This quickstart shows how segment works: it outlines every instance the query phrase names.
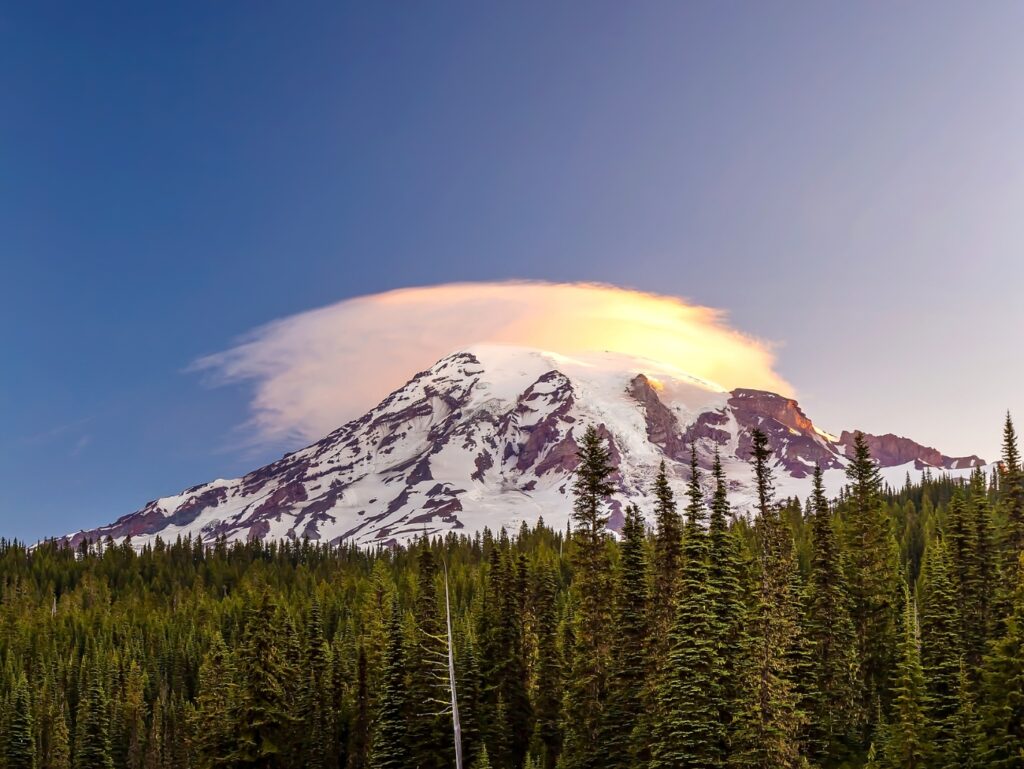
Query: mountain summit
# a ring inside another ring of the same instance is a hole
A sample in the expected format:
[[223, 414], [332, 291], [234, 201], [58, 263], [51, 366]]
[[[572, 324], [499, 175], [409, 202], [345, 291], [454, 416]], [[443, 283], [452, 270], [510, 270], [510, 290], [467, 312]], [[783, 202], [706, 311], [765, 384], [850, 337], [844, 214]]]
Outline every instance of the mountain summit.
[[[769, 392], [747, 389], [729, 391], [657, 362], [609, 353], [571, 357], [517, 346], [479, 345], [449, 355], [385, 398], [378, 406], [315, 443], [235, 480], [216, 480], [152, 502], [112, 524], [65, 537], [73, 546], [85, 539], [130, 537], [134, 545], [191, 534], [202, 539], [305, 538], [326, 542], [389, 545], [426, 534], [511, 527], [543, 517], [550, 525], [565, 526], [572, 504], [571, 475], [576, 463], [577, 437], [592, 423], [607, 438], [618, 473], [611, 528], [619, 528], [622, 504], [632, 501], [649, 511], [652, 480], [663, 460], [680, 494], [688, 474], [690, 445], [696, 445], [700, 464], [708, 469], [717, 450], [729, 477], [734, 507], [748, 509], [752, 501], [752, 480], [749, 465], [750, 431], [757, 426], [768, 434], [774, 454], [779, 495], [807, 494], [814, 465], [822, 465], [830, 492], [840, 489], [853, 440], [851, 431], [836, 437], [817, 428], [794, 400]], [[929, 469], [960, 475], [985, 464], [979, 457], [951, 457], [902, 437], [868, 435], [867, 440], [887, 482], [898, 484]]]

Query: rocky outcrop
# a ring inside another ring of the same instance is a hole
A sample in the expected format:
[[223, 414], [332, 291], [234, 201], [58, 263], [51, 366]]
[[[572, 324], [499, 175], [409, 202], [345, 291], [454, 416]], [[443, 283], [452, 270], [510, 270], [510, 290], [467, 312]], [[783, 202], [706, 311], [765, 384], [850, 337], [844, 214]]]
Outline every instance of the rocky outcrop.
[[[878, 435], [862, 433], [873, 458], [882, 466], [897, 466], [913, 462], [918, 470], [926, 467], [946, 469], [966, 469], [984, 466], [985, 461], [975, 455], [963, 457], [951, 457], [943, 454], [934, 448], [927, 447], [910, 439], [892, 434]], [[855, 432], [843, 431], [837, 443], [847, 457], [852, 457]]]

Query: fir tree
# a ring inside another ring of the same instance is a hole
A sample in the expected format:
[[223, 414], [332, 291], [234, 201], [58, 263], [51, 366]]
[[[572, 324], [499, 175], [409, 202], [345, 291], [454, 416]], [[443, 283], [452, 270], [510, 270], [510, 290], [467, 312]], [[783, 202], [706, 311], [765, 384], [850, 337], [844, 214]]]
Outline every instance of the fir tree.
[[556, 597], [557, 585], [554, 569], [549, 563], [543, 563], [538, 567], [534, 595], [534, 607], [536, 634], [536, 670], [534, 696], [536, 725], [535, 734], [538, 741], [542, 769], [554, 769], [561, 746], [561, 689], [562, 667], [557, 641], [558, 629]]
[[236, 692], [236, 673], [232, 658], [218, 632], [212, 640], [199, 672], [199, 689], [194, 716], [195, 748], [200, 769], [210, 769], [226, 765], [234, 747], [234, 731], [233, 722]]
[[857, 699], [857, 662], [854, 632], [849, 613], [849, 598], [843, 567], [843, 559], [829, 504], [824, 492], [822, 468], [817, 466], [814, 472], [811, 499], [811, 554], [806, 617], [806, 628], [812, 680], [810, 710], [810, 740], [813, 756], [817, 758], [834, 758], [843, 751], [845, 742], [850, 738]]
[[262, 767], [285, 766], [289, 760], [287, 750], [292, 726], [297, 718], [293, 715], [294, 705], [286, 693], [286, 683], [289, 679], [288, 664], [281, 647], [291, 645], [287, 634], [281, 639], [279, 623], [275, 621], [276, 607], [265, 588], [251, 603], [245, 618], [245, 641], [239, 649], [237, 661], [238, 687], [232, 720], [236, 727], [233, 749], [225, 761], [232, 767]]
[[27, 679], [23, 673], [16, 679], [11, 704], [11, 710], [7, 725], [5, 737], [5, 769], [36, 769], [36, 751], [33, 710]]
[[894, 685], [894, 714], [896, 719], [887, 744], [886, 755], [889, 765], [896, 769], [917, 769], [928, 766], [932, 755], [931, 730], [925, 712], [924, 704], [926, 695], [919, 646], [917, 614], [907, 590], [903, 633]]
[[392, 609], [392, 616], [387, 628], [387, 644], [384, 657], [384, 667], [382, 677], [382, 687], [372, 743], [370, 766], [374, 769], [405, 769], [415, 765], [411, 763], [407, 732], [408, 690], [406, 680], [406, 660], [401, 615], [396, 600]]
[[1018, 581], [1013, 594], [1012, 612], [1006, 619], [1002, 635], [995, 641], [986, 659], [983, 679], [984, 703], [980, 708], [984, 735], [980, 763], [988, 769], [1020, 769], [1024, 764], [1024, 568], [1018, 563]]
[[609, 758], [603, 763], [606, 768], [619, 767], [625, 769], [636, 766], [637, 754], [642, 745], [635, 738], [642, 714], [642, 699], [646, 678], [647, 614], [647, 572], [645, 554], [645, 525], [639, 509], [634, 504], [626, 507], [621, 546], [620, 571], [617, 592], [615, 630], [607, 708], [605, 712], [605, 736], [602, 742]]
[[610, 478], [615, 470], [603, 439], [594, 426], [589, 426], [580, 444], [574, 489], [575, 498], [572, 519], [575, 525], [573, 547], [574, 589], [576, 597], [574, 645], [565, 696], [566, 760], [572, 769], [587, 769], [596, 765], [602, 753], [599, 740], [606, 693], [610, 654], [610, 622], [611, 616], [609, 566], [605, 532], [608, 520], [607, 499], [615, 490]]
[[416, 602], [414, 608], [414, 616], [416, 627], [416, 642], [411, 648], [409, 677], [410, 685], [410, 708], [409, 737], [412, 765], [425, 769], [438, 769], [447, 762], [452, 751], [450, 717], [444, 716], [448, 706], [447, 665], [447, 651], [441, 624], [441, 616], [437, 600], [436, 575], [437, 571], [433, 555], [428, 543], [425, 539], [421, 544], [417, 556], [418, 569]]
[[710, 547], [704, 524], [707, 517], [695, 447], [691, 447], [690, 479], [688, 489], [687, 519], [684, 546], [684, 563], [675, 617], [670, 636], [670, 651], [659, 693], [659, 709], [651, 768], [689, 767], [700, 769], [722, 766], [724, 734], [721, 718], [721, 701], [718, 626], [711, 597], [708, 567]]
[[734, 533], [729, 529], [730, 511], [727, 481], [719, 454], [716, 450], [712, 471], [714, 485], [708, 533], [709, 537], [709, 590], [716, 623], [715, 635], [720, 659], [719, 679], [720, 699], [720, 719], [723, 726], [724, 742], [720, 749], [722, 756], [729, 753], [729, 734], [741, 701], [741, 684], [740, 675], [743, 655], [747, 645], [744, 622], [745, 613], [744, 594], [741, 577], [744, 567], [740, 554], [740, 545]]
[[[683, 527], [672, 489], [668, 481], [665, 462], [661, 461], [654, 485], [656, 534], [653, 566], [654, 580], [654, 596], [671, 596], [676, 594], [682, 558]], [[654, 658], [659, 659], [667, 652], [668, 634], [673, 618], [673, 605], [671, 601], [653, 601], [651, 605], [652, 615], [651, 626], [652, 638], [651, 651]]]
[[754, 604], [748, 616], [749, 644], [745, 651], [744, 696], [735, 731], [734, 746], [729, 762], [731, 766], [746, 769], [795, 769], [802, 763], [799, 739], [805, 720], [799, 709], [793, 670], [794, 650], [800, 643], [795, 598], [792, 594], [795, 566], [791, 537], [774, 498], [774, 483], [767, 436], [756, 428], [752, 433], [752, 459], [757, 489], [758, 586]]
[[1017, 555], [1024, 549], [1024, 469], [1022, 465], [1017, 436], [1011, 416], [1008, 412], [1004, 424], [1002, 454], [1002, 460], [1000, 470], [1000, 493], [1007, 522], [1006, 541], [1012, 556], [1011, 563], [1015, 564]]
[[953, 738], [959, 702], [959, 687], [961, 648], [956, 598], [949, 572], [949, 558], [945, 544], [940, 538], [931, 543], [926, 551], [922, 575], [921, 658], [927, 685], [926, 710], [934, 727], [934, 739], [940, 751]]
[[98, 651], [94, 653], [94, 658], [85, 675], [84, 695], [80, 699], [78, 709], [76, 739], [76, 749], [74, 753], [74, 769], [112, 769], [113, 765], [109, 733], [108, 706], [108, 697]]
[[849, 483], [845, 512], [847, 581], [851, 599], [851, 616], [856, 634], [860, 676], [860, 704], [862, 713], [871, 713], [875, 702], [887, 699], [893, 660], [895, 621], [894, 598], [897, 594], [898, 579], [897, 552], [889, 518], [885, 514], [881, 497], [881, 479], [863, 433], [857, 432], [854, 437], [854, 455], [846, 470]]

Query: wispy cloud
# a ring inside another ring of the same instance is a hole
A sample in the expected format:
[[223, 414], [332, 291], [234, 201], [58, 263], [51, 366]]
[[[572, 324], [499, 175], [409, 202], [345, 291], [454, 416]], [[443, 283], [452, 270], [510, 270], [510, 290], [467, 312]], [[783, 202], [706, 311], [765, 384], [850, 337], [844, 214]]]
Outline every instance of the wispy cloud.
[[606, 350], [659, 360], [728, 388], [747, 386], [789, 393], [793, 389], [775, 372], [772, 345], [730, 328], [724, 312], [675, 298], [597, 284], [559, 284], [528, 282], [450, 284], [399, 290], [352, 299], [278, 320], [251, 332], [233, 348], [197, 360], [190, 369], [207, 372], [215, 384], [253, 382], [251, 426], [258, 441], [275, 442], [316, 439], [376, 404], [382, 397], [445, 355], [473, 343], [494, 342], [530, 346], [565, 354]]

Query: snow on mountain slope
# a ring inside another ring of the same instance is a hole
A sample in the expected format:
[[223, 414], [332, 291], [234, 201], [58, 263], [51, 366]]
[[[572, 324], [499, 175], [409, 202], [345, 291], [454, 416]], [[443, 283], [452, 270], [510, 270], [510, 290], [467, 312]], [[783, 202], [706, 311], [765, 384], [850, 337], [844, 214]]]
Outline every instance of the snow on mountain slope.
[[[624, 504], [632, 501], [650, 510], [649, 492], [659, 464], [664, 460], [680, 494], [688, 474], [689, 446], [696, 445], [701, 466], [709, 469], [715, 450], [721, 453], [736, 509], [745, 510], [751, 505], [750, 432], [755, 426], [767, 431], [775, 456], [779, 495], [806, 495], [814, 465], [821, 464], [831, 493], [841, 488], [852, 435], [844, 431], [839, 439], [815, 427], [793, 400], [762, 391], [739, 389], [731, 392], [657, 362], [609, 353], [572, 357], [518, 347], [482, 345], [451, 354], [384, 399], [376, 408], [311, 445], [238, 479], [213, 481], [152, 502], [112, 524], [64, 538], [74, 546], [84, 539], [131, 537], [133, 545], [190, 534], [204, 539], [292, 538], [386, 546], [425, 534], [514, 527], [542, 516], [550, 525], [565, 526], [571, 507], [571, 473], [576, 463], [576, 438], [592, 423], [608, 440], [618, 470], [611, 526], [618, 529]], [[867, 436], [888, 481], [897, 485], [929, 468], [962, 476], [983, 463], [978, 457], [952, 458], [901, 437]]]

